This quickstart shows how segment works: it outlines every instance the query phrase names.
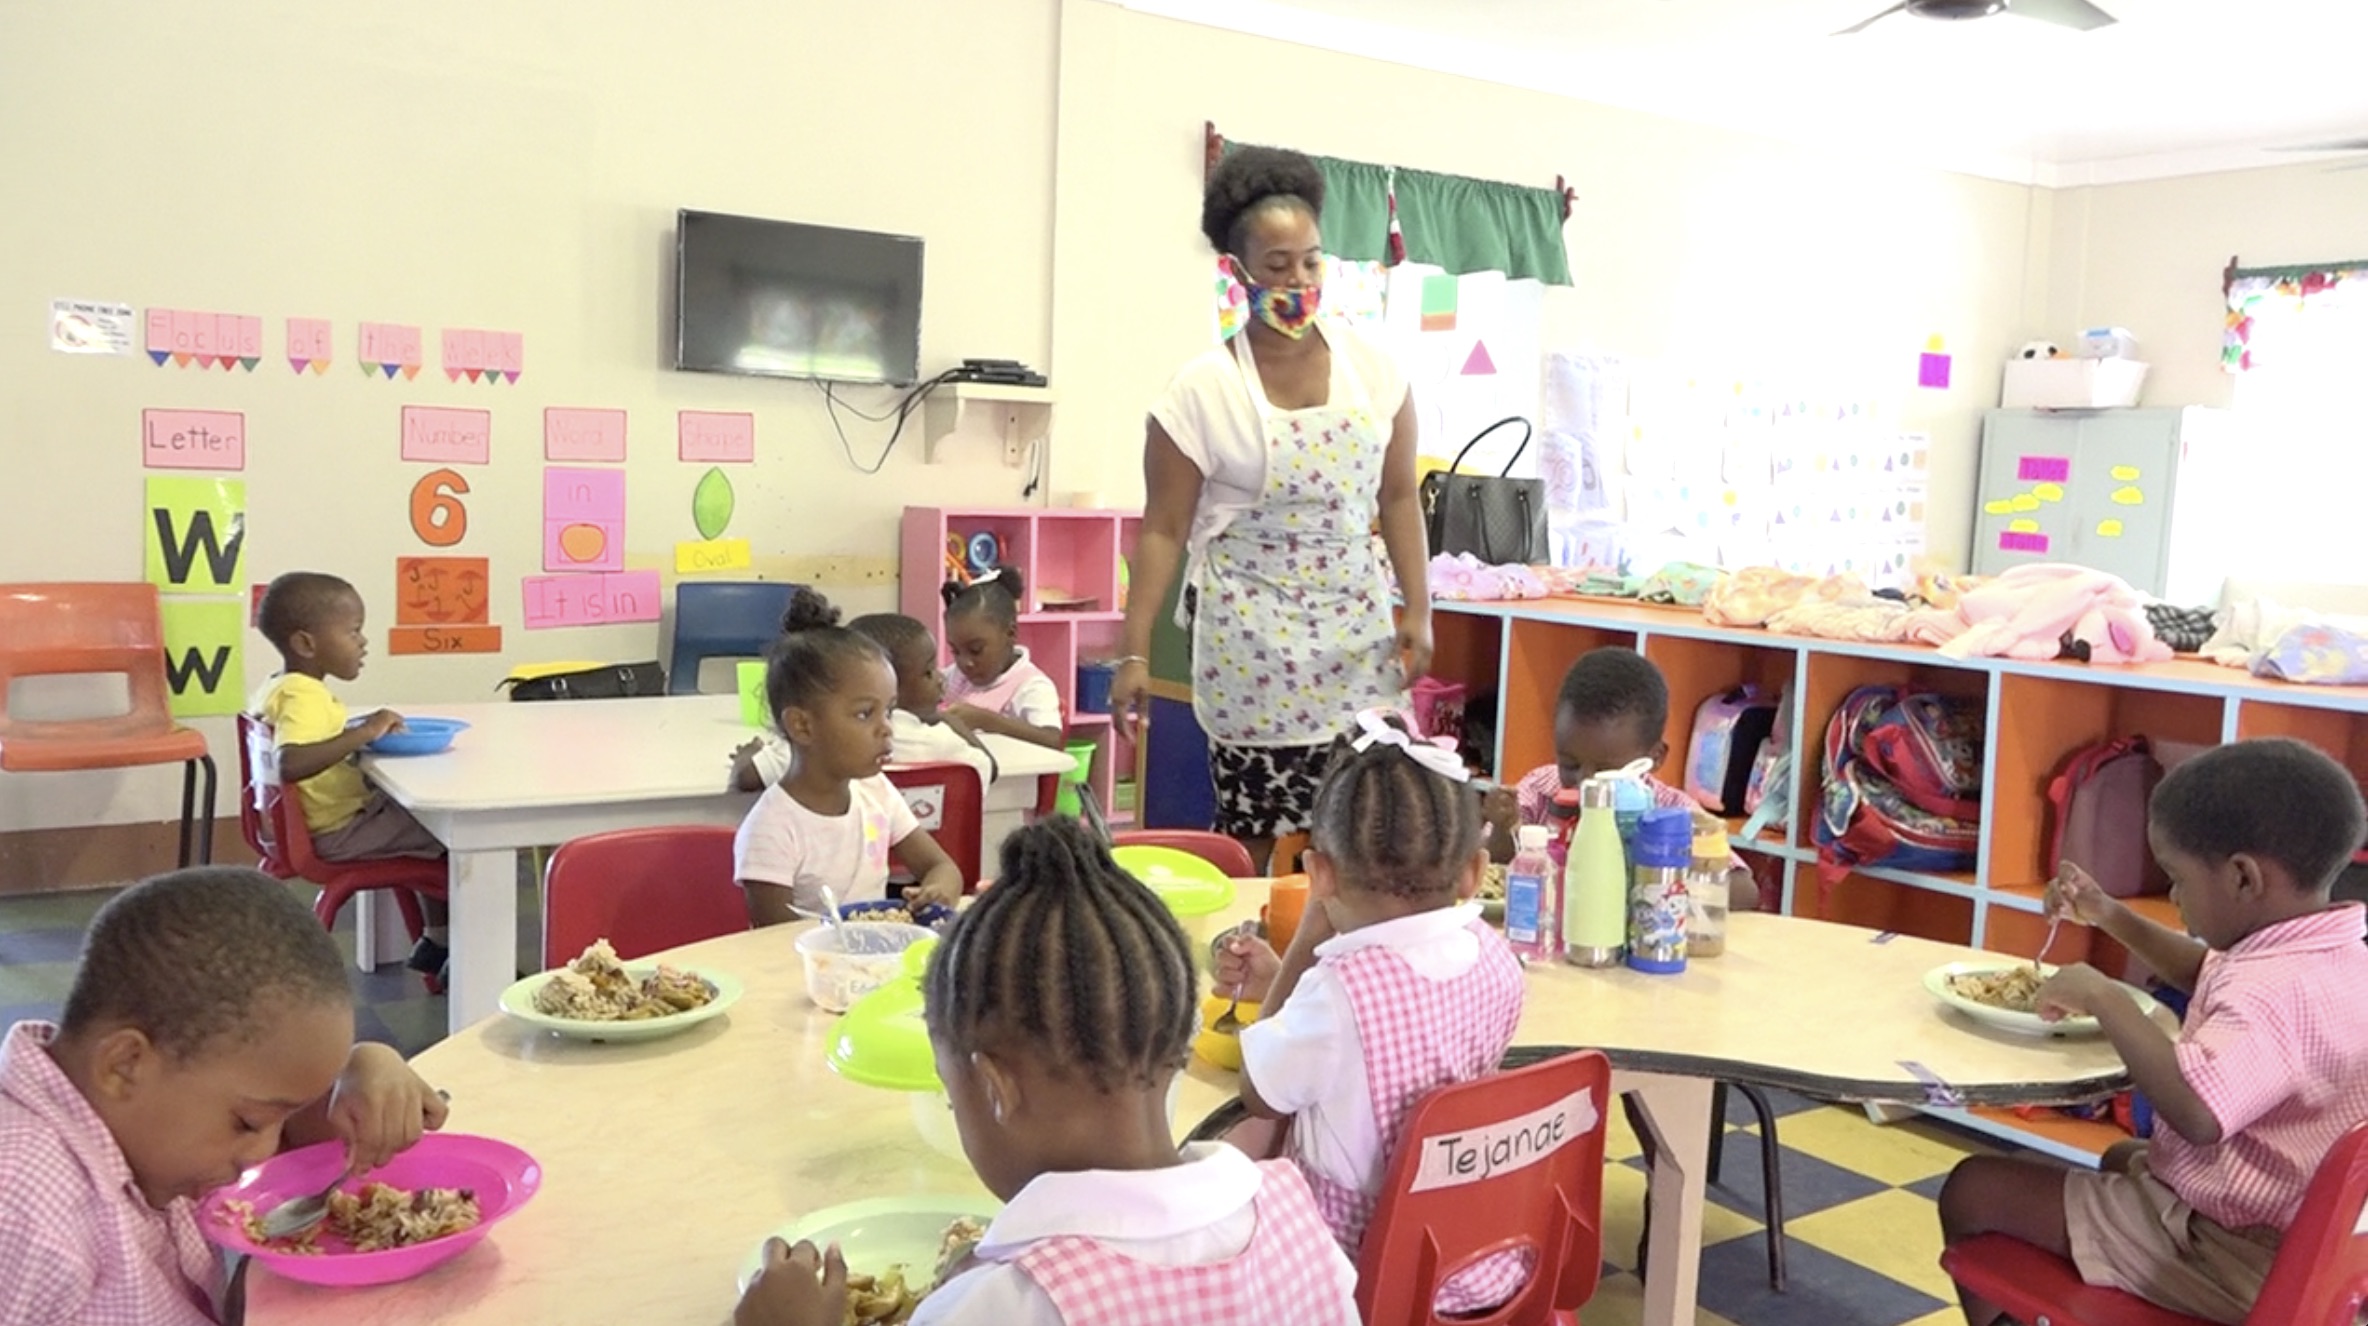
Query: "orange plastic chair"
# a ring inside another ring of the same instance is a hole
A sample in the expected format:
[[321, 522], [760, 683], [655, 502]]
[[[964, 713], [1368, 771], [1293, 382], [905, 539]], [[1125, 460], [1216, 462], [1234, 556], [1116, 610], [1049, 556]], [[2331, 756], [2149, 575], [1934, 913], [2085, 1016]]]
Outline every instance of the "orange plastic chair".
[[[217, 774], [203, 734], [173, 721], [168, 707], [166, 667], [158, 590], [148, 583], [26, 583], [0, 585], [0, 772], [82, 771], [175, 763], [184, 765], [178, 864], [210, 863]], [[20, 717], [7, 704], [17, 678], [81, 674], [123, 674], [128, 681], [129, 709], [122, 715], [97, 719], [42, 720]], [[198, 787], [202, 770], [202, 819]]]
[[[2368, 1231], [2361, 1228], [2364, 1206], [2368, 1206], [2368, 1125], [2361, 1125], [2339, 1139], [2320, 1163], [2295, 1221], [2282, 1240], [2258, 1300], [2244, 1319], [2246, 1326], [2351, 1326], [2368, 1293]], [[2171, 1311], [2117, 1290], [2087, 1285], [2070, 1262], [2009, 1236], [1988, 1233], [1943, 1250], [1941, 1267], [1964, 1288], [1996, 1304], [2018, 1321], [2043, 1321], [2055, 1326], [2208, 1326], [2206, 1320]]]
[[1237, 840], [1211, 831], [1171, 829], [1145, 829], [1119, 832], [1113, 836], [1113, 846], [1137, 845], [1163, 847], [1185, 852], [1210, 863], [1230, 878], [1243, 879], [1256, 877], [1257, 872], [1248, 850]]
[[[1403, 1128], [1361, 1249], [1356, 1300], [1363, 1321], [1374, 1326], [1575, 1326], [1577, 1309], [1594, 1294], [1601, 1272], [1601, 1207], [1610, 1066], [1599, 1051], [1574, 1051], [1539, 1063], [1438, 1089], [1417, 1102]], [[1511, 1300], [1484, 1314], [1443, 1318], [1432, 1305], [1439, 1285], [1480, 1258], [1525, 1247], [1534, 1250], [1536, 1262], [1529, 1280]], [[1540, 1145], [1538, 1120], [1501, 1143], [1516, 1153], [1511, 1159], [1493, 1155], [1488, 1130], [1564, 1105], [1565, 1132], [1553, 1150]], [[1468, 1179], [1458, 1177], [1467, 1159], [1482, 1171]], [[1522, 1154], [1525, 1139], [1544, 1154]]]
[[965, 892], [973, 892], [983, 877], [983, 780], [976, 769], [958, 762], [937, 762], [893, 767], [886, 771], [891, 783], [903, 791], [921, 822], [920, 827], [928, 832], [962, 872]]
[[266, 872], [283, 879], [303, 879], [321, 888], [313, 909], [325, 928], [333, 927], [337, 914], [357, 895], [378, 889], [392, 889], [409, 937], [416, 943], [425, 928], [418, 897], [446, 897], [449, 867], [445, 859], [401, 858], [346, 862], [324, 861], [315, 854], [309, 827], [281, 781], [271, 726], [250, 715], [237, 716], [242, 792], [242, 832], [249, 828], [249, 803], [254, 817], [249, 842], [256, 850]]
[[600, 833], [571, 840], [553, 851], [545, 881], [543, 963], [551, 969], [572, 961], [594, 942], [605, 937], [623, 960], [632, 960], [685, 944], [745, 931], [749, 926], [744, 896], [734, 878], [733, 827], [696, 825], [643, 828]]

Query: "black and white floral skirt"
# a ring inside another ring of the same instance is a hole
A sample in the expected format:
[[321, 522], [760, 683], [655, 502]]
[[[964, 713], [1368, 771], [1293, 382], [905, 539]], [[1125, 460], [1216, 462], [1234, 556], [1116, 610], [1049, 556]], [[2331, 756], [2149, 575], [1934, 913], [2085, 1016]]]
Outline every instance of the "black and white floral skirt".
[[1235, 746], [1211, 739], [1210, 766], [1216, 801], [1215, 831], [1239, 839], [1269, 839], [1309, 829], [1315, 793], [1329, 764], [1332, 742], [1284, 746]]

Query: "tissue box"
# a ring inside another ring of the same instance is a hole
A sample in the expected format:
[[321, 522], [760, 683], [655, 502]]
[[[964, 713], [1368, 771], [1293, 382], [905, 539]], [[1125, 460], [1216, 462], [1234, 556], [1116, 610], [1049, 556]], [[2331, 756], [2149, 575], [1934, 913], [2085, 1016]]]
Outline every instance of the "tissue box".
[[2090, 328], [2083, 333], [2078, 352], [2080, 358], [2136, 360], [2138, 356], [2137, 341], [2127, 329], [2118, 327]]
[[2085, 359], [2011, 360], [2006, 365], [2001, 403], [2003, 408], [2068, 409], [2094, 409], [2136, 406], [2149, 367], [2145, 363], [2123, 358]]

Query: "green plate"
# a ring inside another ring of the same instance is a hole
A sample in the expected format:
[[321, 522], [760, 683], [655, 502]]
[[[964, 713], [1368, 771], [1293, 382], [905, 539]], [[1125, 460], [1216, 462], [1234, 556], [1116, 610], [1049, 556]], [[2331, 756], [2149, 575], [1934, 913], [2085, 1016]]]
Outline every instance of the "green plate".
[[[695, 973], [714, 991], [714, 997], [701, 1007], [673, 1015], [638, 1021], [589, 1021], [556, 1017], [537, 1011], [533, 1002], [536, 992], [555, 975], [551, 972], [538, 973], [513, 983], [502, 994], [498, 1003], [502, 1012], [532, 1026], [570, 1038], [611, 1043], [627, 1043], [653, 1040], [675, 1035], [724, 1013], [744, 994], [738, 979], [721, 972], [703, 969]], [[659, 963], [625, 963], [626, 973], [638, 980], [656, 972]]]
[[[908, 1282], [925, 1289], [933, 1279], [945, 1230], [955, 1219], [967, 1217], [987, 1222], [1001, 1209], [991, 1196], [982, 1193], [973, 1197], [942, 1195], [867, 1199], [817, 1210], [771, 1233], [793, 1246], [802, 1239], [821, 1247], [838, 1242], [851, 1272], [879, 1275], [900, 1264], [905, 1268]], [[741, 1263], [737, 1280], [742, 1293], [761, 1266], [765, 1241], [760, 1239]]]

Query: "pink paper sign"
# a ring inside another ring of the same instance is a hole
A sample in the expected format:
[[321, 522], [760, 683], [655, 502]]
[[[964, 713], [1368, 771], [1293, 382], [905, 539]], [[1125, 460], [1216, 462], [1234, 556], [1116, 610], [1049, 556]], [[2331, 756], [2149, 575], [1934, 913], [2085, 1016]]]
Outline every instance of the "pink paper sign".
[[251, 371], [262, 354], [262, 318], [184, 310], [150, 308], [146, 316], [146, 352], [159, 367], [169, 360], [183, 368], [194, 362], [201, 368], [218, 366], [225, 371], [238, 364]]
[[244, 415], [238, 412], [157, 409], [142, 411], [143, 461], [145, 468], [166, 469], [243, 470], [245, 457]]
[[662, 604], [659, 572], [646, 570], [610, 574], [531, 576], [522, 579], [525, 627], [535, 629], [659, 620]]
[[2018, 466], [2018, 480], [2025, 482], [2065, 483], [2070, 479], [2071, 462], [2068, 457], [2058, 457], [2026, 455], [2019, 458]]
[[422, 330], [415, 325], [362, 322], [359, 328], [357, 355], [365, 375], [382, 375], [390, 380], [399, 372], [408, 380], [414, 378], [422, 365]]
[[489, 464], [491, 411], [440, 407], [404, 406], [401, 413], [401, 455], [404, 460], [443, 464]]
[[1998, 535], [1998, 546], [2002, 551], [2047, 554], [2051, 546], [2049, 536], [2043, 533], [2005, 531]]
[[515, 383], [523, 369], [523, 333], [470, 329], [445, 329], [442, 334], [443, 368], [449, 380], [457, 381], [464, 375], [472, 382], [497, 380]]
[[289, 317], [286, 321], [286, 339], [287, 357], [293, 370], [299, 374], [309, 371], [317, 375], [325, 372], [332, 359], [333, 335], [331, 322], [326, 319]]
[[545, 524], [544, 569], [548, 571], [622, 571], [626, 501], [624, 470], [552, 467], [545, 470], [544, 517]]
[[550, 407], [544, 411], [545, 459], [552, 461], [598, 462], [622, 462], [626, 460], [627, 412], [621, 409], [599, 409]]
[[752, 463], [754, 459], [755, 422], [753, 413], [693, 411], [678, 411], [679, 460], [709, 463]]

